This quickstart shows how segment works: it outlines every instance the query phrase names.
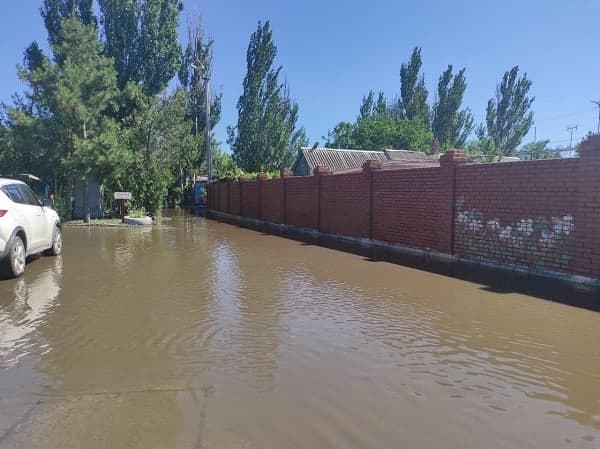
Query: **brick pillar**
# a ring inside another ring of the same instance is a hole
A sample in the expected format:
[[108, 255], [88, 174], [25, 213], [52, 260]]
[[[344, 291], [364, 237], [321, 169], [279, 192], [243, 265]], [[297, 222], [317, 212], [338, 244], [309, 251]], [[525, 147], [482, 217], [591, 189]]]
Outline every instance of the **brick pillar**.
[[381, 170], [382, 165], [381, 161], [377, 160], [366, 160], [362, 167], [364, 173], [368, 176], [369, 194], [369, 239], [373, 239], [373, 179], [375, 171]]
[[284, 225], [287, 224], [287, 178], [292, 177], [294, 173], [290, 169], [286, 168], [282, 168], [280, 172], [280, 176], [282, 180], [282, 220]]
[[576, 274], [587, 276], [600, 280], [600, 134], [595, 134], [590, 136], [580, 144], [579, 151], [580, 156], [578, 173], [576, 205], [573, 219], [575, 247], [574, 254], [574, 266]]
[[244, 209], [243, 186], [246, 181], [249, 181], [247, 177], [243, 175], [239, 177], [239, 181], [240, 201], [240, 216], [244, 217], [243, 209], [244, 211]]
[[221, 184], [219, 181], [215, 181], [215, 209], [221, 212], [219, 208], [221, 204]]
[[212, 194], [211, 189], [211, 185], [209, 182], [206, 187], [207, 201], [207, 207], [210, 211], [212, 209], [211, 204]]
[[440, 189], [441, 189], [440, 196], [441, 201], [440, 220], [438, 224], [438, 235], [439, 249], [443, 252], [450, 254], [454, 254], [455, 226], [456, 204], [457, 200], [456, 195], [456, 167], [466, 163], [466, 157], [463, 150], [449, 150], [440, 157], [441, 182]]
[[231, 212], [231, 206], [230, 208], [231, 200], [231, 180], [229, 179], [227, 179], [227, 213], [230, 214]]
[[331, 173], [330, 169], [324, 166], [318, 166], [313, 169], [314, 195], [314, 202], [313, 217], [314, 223], [313, 227], [320, 232], [321, 216], [321, 177], [327, 175]]
[[262, 220], [262, 197], [263, 181], [269, 180], [268, 179], [268, 175], [265, 173], [260, 172], [257, 176], [258, 188], [258, 212], [259, 220]]

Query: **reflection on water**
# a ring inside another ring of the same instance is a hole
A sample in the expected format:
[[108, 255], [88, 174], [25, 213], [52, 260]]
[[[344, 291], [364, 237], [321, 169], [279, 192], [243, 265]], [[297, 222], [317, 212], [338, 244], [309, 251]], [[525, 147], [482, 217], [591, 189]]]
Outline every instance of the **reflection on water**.
[[600, 438], [600, 314], [513, 294], [496, 294], [469, 283], [384, 263], [370, 263], [358, 257], [175, 213], [151, 229], [68, 229], [65, 233], [66, 250], [61, 259], [43, 258], [30, 265], [23, 280], [0, 282], [0, 447], [305, 448], [365, 448], [402, 447], [597, 448]]
[[15, 363], [19, 357], [26, 353], [26, 348], [32, 344], [36, 337], [29, 335], [45, 322], [48, 314], [60, 292], [60, 281], [62, 274], [62, 259], [58, 257], [45, 261], [43, 269], [30, 276], [26, 276], [13, 282], [13, 296], [6, 304], [0, 303], [0, 368]]

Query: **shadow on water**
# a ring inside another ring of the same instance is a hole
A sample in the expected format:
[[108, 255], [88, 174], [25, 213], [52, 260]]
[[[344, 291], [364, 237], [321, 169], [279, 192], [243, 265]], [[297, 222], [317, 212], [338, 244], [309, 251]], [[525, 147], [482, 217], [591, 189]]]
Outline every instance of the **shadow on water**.
[[[507, 270], [492, 266], [483, 265], [476, 262], [461, 260], [455, 263], [436, 260], [426, 255], [407, 255], [382, 247], [372, 248], [352, 240], [341, 240], [333, 236], [292, 230], [266, 225], [260, 225], [223, 219], [219, 217], [209, 217], [209, 218], [237, 225], [241, 227], [255, 230], [265, 236], [278, 235], [298, 241], [302, 246], [318, 246], [362, 256], [364, 261], [372, 263], [391, 263], [455, 278], [473, 283], [482, 284], [481, 290], [501, 294], [519, 293], [593, 311], [600, 311], [600, 291], [596, 288], [580, 288], [559, 278], [537, 276], [530, 273]], [[202, 216], [207, 216], [206, 210]]]

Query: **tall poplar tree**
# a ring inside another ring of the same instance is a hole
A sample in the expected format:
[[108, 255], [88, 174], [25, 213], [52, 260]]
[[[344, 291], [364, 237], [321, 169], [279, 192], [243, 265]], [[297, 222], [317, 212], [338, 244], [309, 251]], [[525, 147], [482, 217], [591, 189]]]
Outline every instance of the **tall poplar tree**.
[[96, 24], [96, 19], [93, 8], [93, 0], [44, 0], [40, 11], [46, 28], [48, 33], [48, 40], [51, 46], [62, 44], [63, 37], [62, 26], [63, 20], [71, 16], [77, 18], [82, 24], [87, 25]]
[[488, 137], [493, 140], [495, 146], [501, 154], [508, 155], [514, 152], [529, 131], [533, 123], [533, 114], [531, 107], [536, 97], [527, 96], [532, 85], [532, 81], [528, 79], [526, 73], [519, 78], [519, 67], [515, 66], [511, 70], [506, 72], [496, 90], [496, 97], [489, 100], [486, 111], [486, 130], [481, 129], [478, 134], [480, 138]]
[[453, 69], [452, 65], [448, 65], [448, 67], [440, 77], [438, 84], [437, 96], [437, 100], [433, 107], [432, 114], [432, 131], [434, 136], [439, 142], [443, 149], [458, 148], [463, 148], [467, 140], [473, 129], [473, 116], [468, 108], [460, 110], [466, 88], [465, 69], [461, 69], [457, 74], [453, 75]]
[[277, 50], [273, 40], [268, 20], [263, 26], [259, 21], [257, 29], [251, 37], [247, 52], [247, 73], [243, 83], [243, 92], [237, 104], [238, 114], [237, 128], [228, 128], [229, 137], [228, 142], [231, 146], [235, 159], [244, 170], [253, 172], [276, 170], [289, 161], [293, 156], [292, 140], [298, 116], [298, 105], [290, 96], [286, 83], [280, 83], [279, 78], [281, 67], [273, 69], [273, 65]]
[[401, 64], [400, 77], [400, 97], [392, 107], [392, 116], [397, 120], [407, 119], [410, 120], [419, 120], [429, 128], [430, 116], [430, 110], [427, 101], [428, 91], [425, 85], [424, 77], [421, 73], [422, 62], [421, 55], [421, 47], [415, 47], [411, 55], [409, 62]]
[[183, 8], [182, 0], [99, 0], [102, 30], [105, 41], [105, 53], [114, 59], [118, 75], [118, 87], [123, 89], [129, 81], [141, 86], [146, 95], [156, 95], [162, 91], [178, 72], [181, 61], [181, 50], [178, 39], [179, 14]]

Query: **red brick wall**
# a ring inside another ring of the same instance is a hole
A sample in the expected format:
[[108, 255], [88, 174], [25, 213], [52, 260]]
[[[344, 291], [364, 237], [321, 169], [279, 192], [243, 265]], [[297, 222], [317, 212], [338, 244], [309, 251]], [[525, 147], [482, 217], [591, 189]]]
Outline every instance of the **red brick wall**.
[[276, 180], [261, 181], [261, 209], [262, 219], [274, 223], [283, 223], [284, 214], [283, 213], [284, 198], [282, 197], [284, 192], [282, 179], [274, 179]]
[[240, 215], [240, 182], [230, 182], [230, 208], [229, 213], [235, 215]]
[[286, 212], [287, 220], [287, 224], [307, 228], [312, 228], [316, 227], [316, 220], [314, 206], [314, 184], [313, 177], [294, 177], [286, 179], [287, 187]]
[[577, 182], [580, 159], [554, 159], [537, 161], [465, 165], [457, 167], [456, 190], [455, 253], [470, 258], [493, 261], [538, 269], [573, 271], [574, 230], [577, 226], [576, 198], [578, 194]]
[[577, 209], [575, 220], [574, 238], [577, 246], [574, 251], [574, 268], [577, 273], [600, 280], [600, 133], [590, 137], [579, 146], [580, 164], [576, 183], [577, 193], [575, 201]]
[[440, 221], [445, 219], [440, 213], [443, 191], [452, 187], [441, 183], [441, 168], [422, 168], [406, 170], [386, 171], [377, 171], [373, 173], [373, 239], [424, 249], [428, 248], [440, 251], [448, 250], [446, 242], [449, 238], [440, 225]]
[[363, 238], [369, 238], [370, 202], [370, 177], [368, 173], [363, 172], [356, 174], [334, 175], [321, 176], [320, 193], [320, 230], [324, 232]]
[[222, 212], [227, 212], [228, 197], [227, 182], [219, 182], [218, 187], [219, 191], [218, 200], [218, 210]]
[[241, 212], [244, 217], [259, 219], [259, 186], [258, 182], [254, 181], [241, 181]]
[[[259, 208], [259, 182], [232, 183], [229, 192], [229, 213], [238, 214], [240, 207], [245, 217], [258, 218], [261, 211], [263, 220], [356, 237], [365, 237], [421, 249], [426, 248], [471, 259], [494, 262], [537, 270], [549, 270], [573, 273], [600, 279], [600, 135], [594, 135], [581, 145], [579, 158], [485, 164], [465, 164], [461, 152], [447, 152], [441, 159], [441, 167], [392, 170], [381, 170], [375, 165], [360, 173], [306, 177], [290, 177], [283, 180], [262, 181], [261, 204]], [[213, 182], [209, 188], [209, 203], [212, 208], [223, 211], [227, 209], [227, 184]]]

